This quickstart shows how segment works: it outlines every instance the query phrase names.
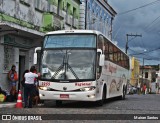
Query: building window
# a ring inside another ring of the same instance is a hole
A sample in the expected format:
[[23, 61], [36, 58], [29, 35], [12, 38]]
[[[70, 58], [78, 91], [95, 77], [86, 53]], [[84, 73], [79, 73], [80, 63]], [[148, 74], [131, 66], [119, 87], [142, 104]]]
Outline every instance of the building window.
[[148, 72], [145, 72], [145, 78], [148, 78]]

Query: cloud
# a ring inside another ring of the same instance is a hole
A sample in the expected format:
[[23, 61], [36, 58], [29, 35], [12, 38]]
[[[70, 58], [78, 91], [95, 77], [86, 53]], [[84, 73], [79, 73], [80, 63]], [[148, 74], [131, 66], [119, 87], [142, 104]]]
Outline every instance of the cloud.
[[[129, 47], [133, 49], [135, 49], [139, 51], [143, 51], [145, 49], [149, 50], [147, 51], [160, 47], [159, 43], [160, 41], [160, 11], [159, 7], [160, 5], [160, 1], [157, 1], [156, 4], [153, 4], [136, 10], [125, 14], [119, 14], [133, 9], [134, 9], [152, 2], [152, 3], [155, 1], [151, 0], [108, 0], [109, 3], [117, 13], [113, 23], [113, 40], [117, 41], [119, 46], [120, 47], [124, 49], [125, 48], [126, 40], [126, 34], [142, 34], [142, 38], [138, 37], [135, 38], [130, 36], [128, 40], [132, 40], [129, 43]], [[159, 50], [147, 54], [151, 57], [149, 58], [159, 57], [160, 59], [160, 55]], [[155, 61], [155, 64], [159, 63], [159, 61]], [[134, 51], [129, 50], [129, 52], [133, 52]], [[146, 57], [144, 56], [140, 55], [142, 56], [140, 57]]]

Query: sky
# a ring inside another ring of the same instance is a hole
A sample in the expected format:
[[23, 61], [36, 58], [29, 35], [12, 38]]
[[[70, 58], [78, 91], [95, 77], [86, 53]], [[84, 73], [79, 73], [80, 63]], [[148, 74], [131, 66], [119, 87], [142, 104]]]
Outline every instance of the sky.
[[128, 36], [128, 47], [129, 47], [128, 51], [128, 55], [137, 57], [139, 60], [141, 65], [143, 65], [142, 59], [144, 59], [144, 64], [147, 65], [156, 65], [160, 64], [160, 0], [108, 0], [108, 2], [117, 13], [117, 14], [114, 19], [113, 24], [113, 36], [112, 34], [113, 39], [112, 40], [116, 41], [118, 46], [124, 50], [125, 52], [125, 47], [127, 38], [126, 34], [138, 35], [142, 35], [142, 37], [138, 36], [137, 37], [133, 36]]

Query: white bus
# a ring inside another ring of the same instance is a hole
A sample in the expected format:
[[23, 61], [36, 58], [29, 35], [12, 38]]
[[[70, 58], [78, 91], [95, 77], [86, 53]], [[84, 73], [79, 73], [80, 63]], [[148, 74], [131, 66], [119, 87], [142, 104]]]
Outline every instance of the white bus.
[[63, 100], [86, 101], [97, 101], [97, 105], [103, 105], [104, 100], [108, 98], [115, 97], [119, 96], [121, 99], [125, 99], [125, 96], [127, 88], [126, 84], [129, 79], [129, 57], [121, 50], [102, 34], [100, 32], [91, 30], [63, 30], [50, 32], [46, 34], [44, 39], [43, 46], [35, 48], [34, 59], [34, 64], [37, 64], [37, 50], [41, 51], [40, 65], [40, 69], [41, 75], [39, 83], [39, 94], [41, 100], [56, 100], [56, 106], [61, 105]]

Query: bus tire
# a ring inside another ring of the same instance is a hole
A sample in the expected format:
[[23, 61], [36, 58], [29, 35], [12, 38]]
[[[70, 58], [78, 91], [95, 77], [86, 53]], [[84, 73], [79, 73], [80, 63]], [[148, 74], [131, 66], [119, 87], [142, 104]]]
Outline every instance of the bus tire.
[[121, 98], [123, 100], [125, 100], [126, 91], [126, 87], [124, 86], [123, 85], [123, 90]]
[[62, 101], [60, 100], [56, 100], [56, 106], [58, 107], [62, 105]]
[[106, 87], [104, 87], [103, 90], [102, 99], [97, 101], [97, 105], [99, 106], [103, 106], [104, 103], [106, 99]]

